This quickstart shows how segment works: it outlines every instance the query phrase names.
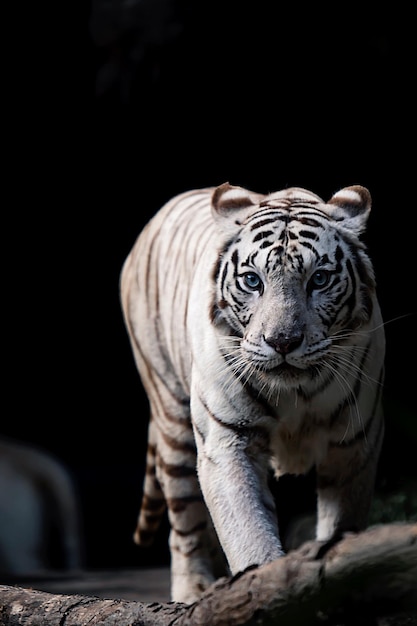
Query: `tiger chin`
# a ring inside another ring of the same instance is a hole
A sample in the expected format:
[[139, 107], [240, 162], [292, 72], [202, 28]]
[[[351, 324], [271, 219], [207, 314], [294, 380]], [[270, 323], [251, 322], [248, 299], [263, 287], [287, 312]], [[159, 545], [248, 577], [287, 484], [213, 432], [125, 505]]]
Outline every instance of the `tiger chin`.
[[252, 565], [261, 565], [283, 556], [274, 498], [269, 487], [269, 475], [304, 474], [315, 468], [317, 479], [317, 539], [327, 541], [349, 530], [359, 530], [366, 527], [384, 431], [382, 396], [384, 374], [385, 340], [373, 266], [362, 238], [372, 206], [369, 190], [359, 185], [343, 188], [326, 201], [307, 189], [293, 187], [265, 195], [228, 184], [185, 192], [168, 201], [145, 226], [124, 263], [119, 284], [123, 314], [134, 357], [149, 403], [147, 467], [143, 488], [142, 502], [134, 537], [138, 544], [149, 545], [166, 510], [170, 524], [171, 600], [192, 603], [221, 575], [235, 574]]

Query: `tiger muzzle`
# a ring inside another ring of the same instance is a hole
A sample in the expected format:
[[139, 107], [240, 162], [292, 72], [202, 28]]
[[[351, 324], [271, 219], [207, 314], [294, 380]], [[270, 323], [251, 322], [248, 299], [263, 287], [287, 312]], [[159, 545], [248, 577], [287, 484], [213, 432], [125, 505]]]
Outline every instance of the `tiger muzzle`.
[[304, 337], [303, 333], [296, 334], [289, 336], [283, 333], [279, 333], [277, 336], [269, 337], [264, 337], [265, 342], [269, 345], [274, 348], [275, 351], [283, 355], [289, 354], [290, 353], [300, 346], [303, 341]]

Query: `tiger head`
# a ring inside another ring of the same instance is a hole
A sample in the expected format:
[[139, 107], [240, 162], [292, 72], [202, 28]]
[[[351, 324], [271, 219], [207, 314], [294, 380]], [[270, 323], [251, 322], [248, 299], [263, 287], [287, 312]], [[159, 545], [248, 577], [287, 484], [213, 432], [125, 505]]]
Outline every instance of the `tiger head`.
[[310, 191], [294, 187], [263, 196], [226, 183], [215, 189], [212, 196], [212, 211], [221, 241], [219, 258], [214, 275], [215, 289], [214, 320], [224, 340], [222, 352], [243, 381], [262, 376], [278, 381], [281, 388], [291, 388], [306, 385], [328, 370], [337, 358], [337, 346], [365, 345], [366, 326], [371, 320], [375, 303], [375, 281], [372, 265], [360, 236], [364, 232], [371, 208], [371, 197], [368, 190], [360, 186], [347, 187], [337, 192], [327, 203]]

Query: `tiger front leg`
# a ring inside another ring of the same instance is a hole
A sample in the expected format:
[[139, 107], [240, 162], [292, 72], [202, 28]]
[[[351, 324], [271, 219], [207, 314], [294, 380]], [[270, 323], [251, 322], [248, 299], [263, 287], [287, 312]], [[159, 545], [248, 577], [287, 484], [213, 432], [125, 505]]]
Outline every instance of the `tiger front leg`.
[[370, 444], [353, 445], [352, 449], [342, 447], [333, 449], [327, 461], [317, 468], [317, 519], [316, 536], [317, 540], [326, 541], [339, 538], [346, 532], [359, 532], [367, 526], [374, 491], [376, 471], [379, 454], [379, 445], [376, 441], [374, 445]]
[[252, 565], [261, 565], [279, 558], [283, 553], [278, 531], [275, 503], [267, 482], [267, 457], [254, 444], [231, 429], [226, 433], [224, 427], [211, 424], [209, 436], [205, 440], [197, 430], [196, 435], [199, 480], [204, 497], [232, 574], [236, 574]]

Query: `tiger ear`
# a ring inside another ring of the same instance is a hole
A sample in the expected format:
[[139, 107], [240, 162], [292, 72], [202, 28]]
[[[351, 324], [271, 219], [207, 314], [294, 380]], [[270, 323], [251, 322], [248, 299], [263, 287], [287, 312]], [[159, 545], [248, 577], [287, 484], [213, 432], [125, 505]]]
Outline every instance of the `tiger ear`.
[[254, 212], [254, 208], [259, 206], [260, 201], [265, 198], [263, 195], [255, 193], [238, 186], [233, 186], [226, 182], [216, 188], [212, 195], [212, 214], [214, 219], [221, 231], [229, 236], [233, 235], [239, 230], [241, 225], [248, 216]]
[[334, 219], [341, 222], [343, 226], [359, 235], [365, 230], [367, 222], [371, 209], [372, 202], [370, 192], [365, 187], [358, 185], [347, 187], [342, 189], [333, 195], [327, 204], [332, 206], [331, 214]]

